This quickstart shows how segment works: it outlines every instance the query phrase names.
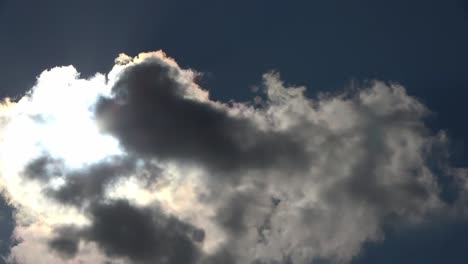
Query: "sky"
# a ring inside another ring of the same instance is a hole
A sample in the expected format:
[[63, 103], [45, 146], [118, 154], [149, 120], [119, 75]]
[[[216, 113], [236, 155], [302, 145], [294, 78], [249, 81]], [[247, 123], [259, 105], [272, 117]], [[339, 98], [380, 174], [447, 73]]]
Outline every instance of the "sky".
[[468, 238], [468, 137], [468, 126], [465, 121], [468, 75], [468, 0], [387, 1], [375, 0], [345, 1], [207, 1], [158, 0], [154, 1], [52, 1], [0, 0], [0, 100], [0, 184], [4, 200], [0, 206], [0, 251], [5, 263], [89, 263], [355, 263], [466, 263]]

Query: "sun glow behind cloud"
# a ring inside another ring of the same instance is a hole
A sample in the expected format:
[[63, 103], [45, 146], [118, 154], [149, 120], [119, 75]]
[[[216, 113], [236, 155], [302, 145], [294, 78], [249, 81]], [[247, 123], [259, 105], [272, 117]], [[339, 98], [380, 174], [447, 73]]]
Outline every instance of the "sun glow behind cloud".
[[[52, 230], [57, 226], [71, 224], [81, 226], [89, 225], [89, 218], [77, 209], [60, 205], [50, 199], [37, 181], [28, 181], [22, 177], [28, 162], [42, 155], [47, 155], [62, 162], [68, 172], [95, 164], [110, 157], [126, 156], [116, 138], [102, 132], [99, 121], [95, 117], [95, 104], [100, 97], [109, 96], [113, 85], [125, 68], [139, 62], [149, 56], [165, 57], [164, 53], [156, 52], [152, 54], [142, 54], [134, 60], [123, 54], [116, 59], [117, 63], [108, 75], [97, 74], [89, 79], [82, 79], [74, 66], [58, 67], [45, 71], [38, 77], [36, 85], [22, 98], [16, 102], [12, 102], [7, 98], [0, 106], [1, 129], [0, 134], [0, 164], [1, 186], [9, 201], [19, 209], [16, 217], [17, 225], [14, 235], [24, 242], [12, 251], [44, 251], [48, 245], [38, 241], [53, 235]], [[201, 205], [193, 207], [192, 203], [196, 197], [188, 182], [180, 182], [180, 172], [173, 166], [166, 167], [168, 177], [165, 183], [154, 186], [148, 190], [141, 181], [133, 176], [120, 181], [108, 192], [107, 200], [126, 199], [140, 206], [149, 206], [154, 203], [161, 205], [166, 210], [184, 217], [195, 217], [195, 210], [204, 210]], [[47, 184], [52, 189], [58, 189], [66, 184], [66, 175], [57, 176]], [[60, 263], [64, 260], [52, 255], [44, 258], [43, 263]], [[207, 93], [201, 90], [193, 94], [193, 98], [200, 100], [207, 99]], [[16, 255], [16, 259], [23, 263], [28, 263], [35, 260], [26, 256]], [[185, 76], [180, 76], [182, 82], [190, 81], [193, 76], [192, 71], [187, 71]], [[84, 260], [101, 262], [105, 261], [95, 256], [88, 257], [85, 253]], [[209, 251], [214, 249], [218, 243], [206, 243], [205, 248]], [[91, 243], [83, 247], [90, 252], [97, 251]], [[166, 58], [168, 63], [176, 65], [173, 60]], [[201, 223], [203, 220], [194, 221]]]
[[[24, 221], [28, 221], [37, 214], [41, 215], [42, 221], [57, 223], [61, 221], [69, 222], [74, 221], [80, 222], [81, 217], [74, 214], [70, 215], [70, 210], [56, 210], [66, 213], [63, 217], [58, 214], [50, 214], [51, 208], [56, 207], [39, 194], [40, 190], [36, 183], [24, 181], [14, 175], [21, 174], [26, 162], [45, 153], [56, 159], [63, 160], [69, 169], [82, 167], [87, 164], [94, 163], [110, 155], [117, 155], [122, 154], [116, 139], [101, 133], [93, 117], [93, 106], [99, 96], [108, 94], [110, 90], [105, 81], [105, 76], [99, 74], [87, 80], [80, 79], [77, 71], [71, 66], [66, 67], [58, 67], [42, 73], [38, 78], [37, 85], [30, 90], [27, 95], [18, 101], [5, 104], [0, 115], [4, 120], [1, 135], [0, 146], [1, 150], [0, 157], [3, 185], [11, 199], [18, 206], [29, 208], [31, 215], [25, 216]], [[51, 183], [52, 187], [60, 186], [63, 182], [63, 178], [58, 178]], [[67, 98], [67, 100], [57, 100], [57, 98]]]

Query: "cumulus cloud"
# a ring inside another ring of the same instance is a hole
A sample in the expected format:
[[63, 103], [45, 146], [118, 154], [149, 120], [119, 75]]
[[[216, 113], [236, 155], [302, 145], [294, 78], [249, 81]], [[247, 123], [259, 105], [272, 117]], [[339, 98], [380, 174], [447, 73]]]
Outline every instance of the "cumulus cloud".
[[[55, 68], [41, 74], [32, 90], [17, 102], [5, 100], [0, 109], [0, 167], [1, 185], [9, 201], [17, 210], [15, 236], [18, 240], [11, 250], [10, 262], [37, 263], [38, 258], [45, 263], [225, 263], [309, 263], [318, 257], [346, 263], [360, 252], [364, 243], [385, 239], [384, 228], [389, 225], [421, 223], [435, 214], [448, 215], [466, 199], [464, 188], [460, 188], [459, 200], [449, 203], [441, 197], [443, 187], [439, 180], [442, 176], [466, 184], [465, 170], [452, 168], [434, 152], [447, 147], [445, 133], [431, 131], [423, 121], [430, 111], [400, 85], [373, 81], [356, 90], [308, 97], [305, 88], [286, 86], [276, 72], [263, 75], [263, 99], [256, 98], [251, 102], [221, 102], [213, 100], [195, 81], [196, 73], [182, 67], [159, 51], [141, 54], [134, 58], [121, 54], [110, 72], [83, 80], [72, 66]], [[434, 170], [434, 164], [442, 164], [443, 170]]]

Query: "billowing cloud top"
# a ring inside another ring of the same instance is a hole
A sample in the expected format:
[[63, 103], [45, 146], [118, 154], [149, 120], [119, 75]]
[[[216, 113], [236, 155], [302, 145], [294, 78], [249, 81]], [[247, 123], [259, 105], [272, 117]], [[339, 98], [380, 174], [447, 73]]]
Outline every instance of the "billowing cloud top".
[[[195, 84], [196, 72], [179, 67], [175, 61], [160, 51], [141, 54], [134, 58], [121, 54], [108, 74], [82, 79], [72, 66], [55, 68], [41, 73], [35, 86], [19, 101], [4, 100], [0, 109], [0, 173], [2, 191], [16, 211], [15, 243], [6, 259], [12, 263], [267, 263], [308, 263], [318, 257], [346, 263], [359, 253], [364, 243], [384, 239], [383, 227], [390, 224], [417, 224], [435, 215], [450, 217], [464, 210], [466, 170], [448, 167], [443, 154], [448, 140], [443, 132], [433, 133], [423, 123], [429, 110], [398, 85], [375, 81], [360, 89], [336, 94], [321, 94], [316, 99], [306, 97], [304, 87], [286, 87], [275, 72], [263, 75], [264, 96], [253, 103], [211, 101], [207, 92]], [[449, 203], [442, 196], [441, 179], [461, 181], [458, 199]]]

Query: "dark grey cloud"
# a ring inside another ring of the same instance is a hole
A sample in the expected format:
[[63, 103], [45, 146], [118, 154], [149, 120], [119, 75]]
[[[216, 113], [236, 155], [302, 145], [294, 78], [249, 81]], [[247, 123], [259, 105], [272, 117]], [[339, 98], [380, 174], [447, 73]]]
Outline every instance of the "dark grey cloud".
[[244, 235], [247, 229], [247, 224], [245, 218], [246, 211], [249, 207], [249, 203], [252, 203], [252, 198], [245, 194], [239, 193], [234, 193], [231, 197], [227, 198], [217, 212], [217, 220], [227, 231], [233, 238]]
[[[71, 205], [80, 206], [85, 205], [97, 200], [102, 199], [105, 192], [105, 188], [107, 187], [122, 177], [131, 176], [132, 172], [137, 177], [136, 165], [136, 159], [129, 157], [109, 157], [102, 161], [79, 168], [75, 169], [70, 169], [66, 167], [62, 160], [53, 158], [49, 155], [45, 154], [29, 162], [24, 169], [23, 174], [25, 178], [41, 181], [45, 185], [43, 191], [49, 196], [62, 203]], [[51, 182], [50, 181], [59, 177], [65, 182], [57, 188], [46, 184]], [[144, 174], [148, 181], [155, 178], [147, 178], [151, 176]], [[154, 165], [151, 169], [155, 170]]]
[[258, 129], [252, 121], [246, 118], [230, 116], [224, 107], [217, 107], [210, 103], [188, 98], [193, 85], [192, 80], [184, 83], [181, 69], [160, 58], [154, 57], [128, 67], [121, 75], [113, 88], [113, 96], [109, 98], [102, 98], [96, 108], [96, 116], [104, 123], [103, 130], [116, 136], [127, 149], [142, 155], [148, 155], [167, 160], [180, 160], [207, 167], [213, 170], [228, 171], [252, 168], [267, 168], [275, 164], [286, 167], [296, 168], [307, 164], [307, 153], [299, 140], [287, 133], [275, 132], [271, 131], [267, 132]]
[[55, 237], [48, 242], [50, 249], [64, 259], [73, 259], [79, 251], [80, 240], [83, 243], [93, 242], [109, 257], [125, 258], [134, 263], [196, 263], [200, 254], [198, 243], [202, 243], [205, 237], [205, 231], [164, 213], [157, 205], [145, 208], [138, 207], [131, 204], [126, 200], [116, 200], [105, 202], [105, 189], [122, 177], [127, 177], [131, 176], [140, 177], [143, 182], [149, 185], [155, 182], [160, 168], [150, 162], [127, 157], [110, 157], [100, 162], [88, 165], [78, 169], [67, 169], [60, 160], [45, 155], [37, 158], [28, 163], [24, 171], [24, 177], [46, 183], [57, 177], [64, 177], [65, 183], [57, 189], [47, 185], [43, 191], [50, 197], [62, 204], [79, 208], [89, 217], [91, 223], [88, 227], [66, 226], [60, 226], [54, 229]]
[[56, 237], [49, 241], [49, 247], [54, 251], [58, 253], [62, 258], [66, 259], [73, 258], [77, 254], [79, 245], [79, 240], [80, 230], [72, 226], [63, 226], [55, 230], [55, 233], [57, 233]]
[[105, 161], [94, 164], [84, 168], [67, 173], [64, 185], [57, 188], [50, 187], [45, 190], [50, 196], [58, 200], [62, 203], [76, 205], [81, 205], [84, 203], [97, 200], [102, 199], [105, 192], [105, 188], [109, 185], [113, 183], [121, 177], [128, 176], [135, 170], [135, 161], [127, 158], [115, 157]]
[[45, 154], [30, 161], [25, 167], [23, 174], [26, 178], [31, 179], [43, 181], [47, 181], [51, 178], [59, 176], [63, 173], [64, 167], [63, 161], [53, 158], [49, 155]]
[[173, 217], [166, 215], [156, 207], [139, 208], [124, 200], [116, 200], [111, 202], [100, 202], [92, 205], [89, 211], [91, 222], [90, 227], [80, 228], [70, 226], [57, 229], [57, 236], [49, 242], [50, 247], [59, 252], [63, 256], [71, 258], [75, 256], [79, 241], [88, 242], [95, 242], [107, 256], [127, 259], [133, 263], [196, 263], [200, 254], [197, 243], [203, 242], [204, 231]]

